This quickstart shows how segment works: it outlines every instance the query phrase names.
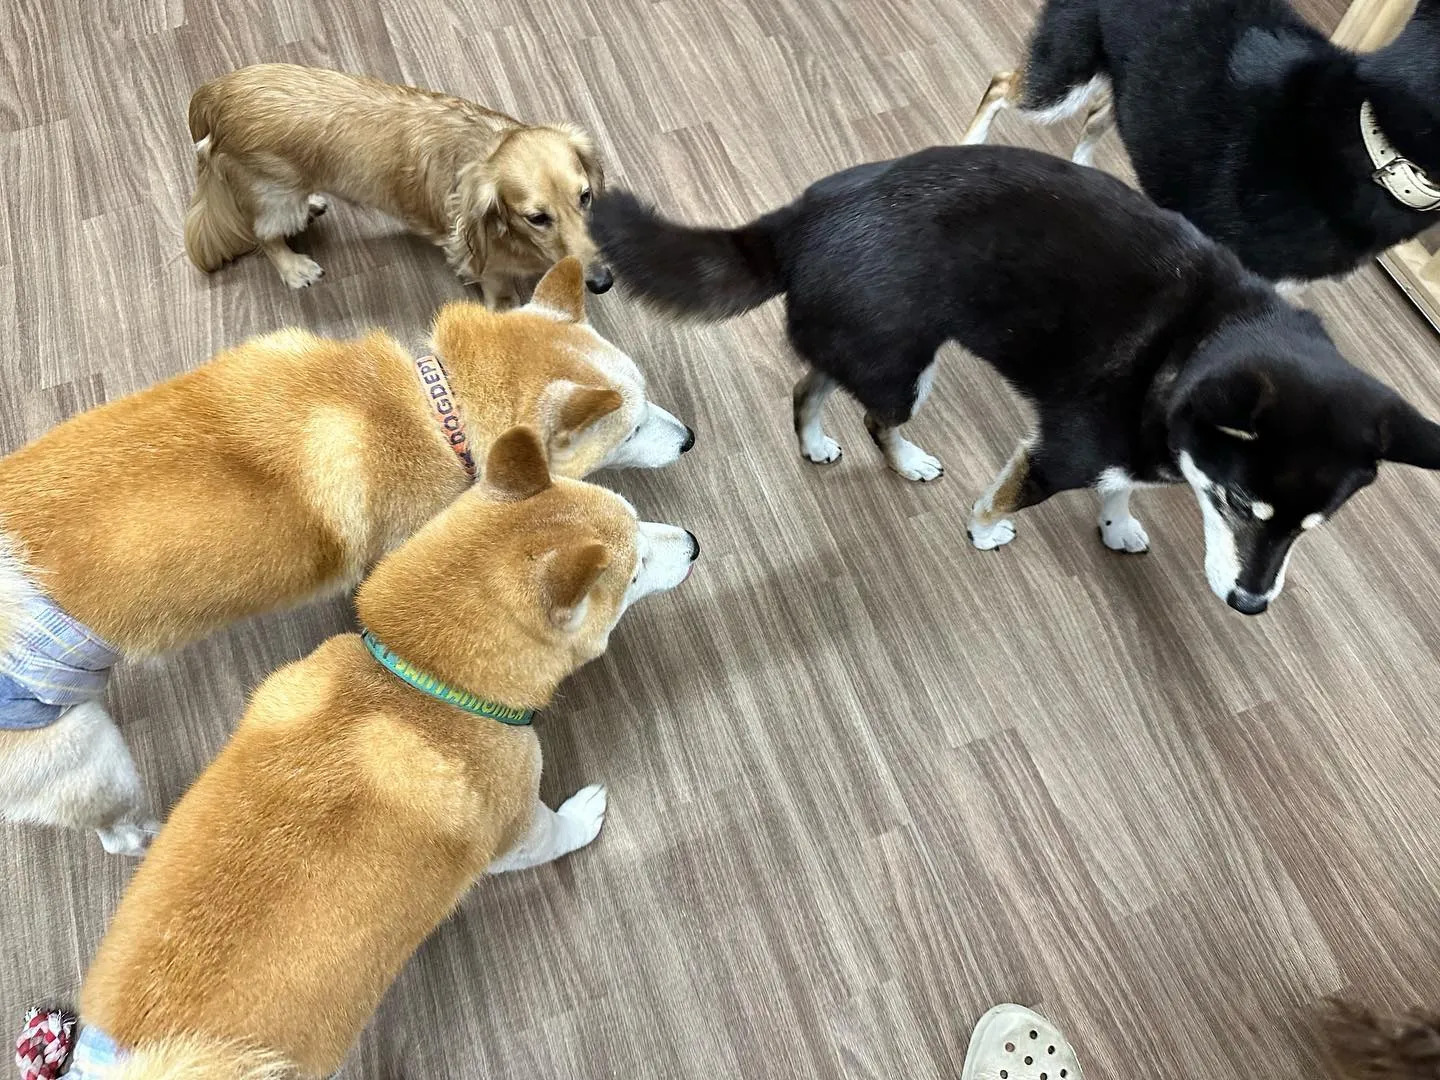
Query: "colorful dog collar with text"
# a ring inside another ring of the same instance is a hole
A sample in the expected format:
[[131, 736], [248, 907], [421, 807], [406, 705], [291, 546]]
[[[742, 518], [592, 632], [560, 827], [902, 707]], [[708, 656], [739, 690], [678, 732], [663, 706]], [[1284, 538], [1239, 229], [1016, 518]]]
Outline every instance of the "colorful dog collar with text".
[[437, 420], [444, 436], [459, 460], [469, 479], [473, 481], [477, 474], [477, 467], [471, 451], [463, 420], [448, 381], [448, 376], [440, 359], [433, 355], [425, 355], [414, 360], [415, 369], [423, 390], [435, 411]]
[[369, 630], [361, 630], [362, 640], [373, 657], [390, 672], [412, 687], [441, 701], [473, 714], [486, 717], [508, 725], [519, 726], [531, 725], [535, 711], [505, 706], [451, 686], [404, 660], [378, 640]]

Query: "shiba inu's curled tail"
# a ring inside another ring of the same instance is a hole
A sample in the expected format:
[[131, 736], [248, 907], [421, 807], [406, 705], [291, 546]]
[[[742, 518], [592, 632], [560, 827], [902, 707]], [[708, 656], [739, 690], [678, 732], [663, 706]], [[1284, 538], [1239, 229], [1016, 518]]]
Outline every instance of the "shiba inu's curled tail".
[[114, 1080], [290, 1080], [299, 1074], [293, 1065], [272, 1052], [243, 1046], [227, 1040], [217, 1040], [199, 1036], [181, 1036], [143, 1044], [132, 1051], [113, 1074]]
[[1368, 1010], [1343, 1001], [1330, 1001], [1323, 1021], [1328, 1048], [1334, 1062], [1336, 1074], [1350, 1080], [1437, 1080], [1440, 1076], [1440, 1015], [1422, 1010], [1413, 1010], [1397, 1017], [1380, 1017]]
[[746, 312], [786, 290], [777, 251], [780, 235], [798, 212], [790, 205], [737, 228], [694, 228], [668, 221], [627, 191], [613, 190], [595, 202], [590, 228], [620, 282], [644, 301], [672, 314], [716, 321]]

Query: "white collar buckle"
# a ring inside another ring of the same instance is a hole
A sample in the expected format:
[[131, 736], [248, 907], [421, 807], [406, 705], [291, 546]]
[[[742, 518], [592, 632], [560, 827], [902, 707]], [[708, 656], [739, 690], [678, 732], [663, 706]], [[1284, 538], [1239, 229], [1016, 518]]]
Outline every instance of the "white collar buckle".
[[1398, 201], [1410, 208], [1419, 211], [1432, 211], [1440, 208], [1440, 187], [1433, 183], [1423, 170], [1399, 153], [1380, 128], [1373, 107], [1368, 100], [1361, 105], [1360, 116], [1362, 138], [1374, 169], [1370, 178], [1384, 188]]

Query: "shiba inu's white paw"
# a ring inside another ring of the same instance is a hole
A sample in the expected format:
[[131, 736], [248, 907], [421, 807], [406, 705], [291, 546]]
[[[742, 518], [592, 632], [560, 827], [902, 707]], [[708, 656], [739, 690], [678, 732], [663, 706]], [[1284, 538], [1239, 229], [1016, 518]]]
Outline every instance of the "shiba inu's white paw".
[[97, 830], [102, 847], [107, 853], [131, 856], [140, 856], [144, 854], [153, 836], [159, 832], [160, 822], [151, 820], [142, 823], [116, 825]]
[[312, 221], [324, 215], [329, 210], [329, 204], [328, 200], [325, 196], [318, 194], [310, 194], [307, 198], [307, 207], [310, 221]]
[[572, 851], [591, 843], [601, 831], [607, 810], [608, 798], [605, 786], [597, 784], [585, 787], [565, 801], [557, 810], [557, 816], [566, 828], [566, 851]]
[[974, 547], [979, 550], [991, 550], [1012, 542], [1016, 534], [1015, 524], [1007, 518], [991, 523], [984, 523], [972, 520], [968, 529], [968, 535]]
[[324, 275], [324, 269], [313, 260], [305, 256], [296, 254], [281, 271], [282, 278], [289, 287], [297, 290], [305, 288], [318, 282]]
[[1148, 535], [1139, 521], [1131, 515], [1122, 518], [1100, 519], [1099, 526], [1102, 541], [1106, 547], [1114, 551], [1130, 553], [1142, 553], [1148, 551], [1149, 547]]
[[818, 464], [828, 464], [838, 461], [842, 456], [842, 449], [839, 443], [826, 435], [821, 434], [816, 438], [802, 440], [801, 453], [806, 460]]

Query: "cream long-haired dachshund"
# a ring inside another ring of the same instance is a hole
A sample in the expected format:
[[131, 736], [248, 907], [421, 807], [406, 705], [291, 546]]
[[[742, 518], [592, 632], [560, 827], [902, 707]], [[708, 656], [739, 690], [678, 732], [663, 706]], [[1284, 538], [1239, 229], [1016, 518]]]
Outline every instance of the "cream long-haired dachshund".
[[366, 633], [338, 635], [260, 684], [229, 743], [178, 804], [129, 886], [87, 974], [81, 996], [82, 1032], [68, 1076], [82, 1080], [274, 1080], [331, 1076], [408, 957], [482, 874], [534, 867], [586, 845], [599, 833], [607, 806], [603, 787], [587, 787], [553, 810], [537, 799], [542, 753], [527, 714], [546, 705], [562, 679], [606, 650], [613, 629], [631, 603], [684, 582], [700, 549], [692, 534], [676, 526], [641, 521], [625, 499], [593, 484], [550, 477], [538, 436], [523, 426], [501, 436], [490, 449], [483, 480], [378, 565], [358, 593], [356, 607]]
[[241, 69], [201, 86], [190, 99], [189, 124], [197, 155], [197, 187], [185, 223], [186, 252], [204, 272], [257, 248], [266, 254], [288, 286], [299, 289], [320, 280], [322, 267], [286, 244], [327, 208], [326, 194], [385, 212], [444, 249], [451, 266], [467, 283], [478, 283], [488, 306], [501, 308], [520, 303], [546, 269], [568, 255], [582, 260], [591, 292], [606, 292], [613, 280], [588, 232], [588, 210], [605, 185], [602, 166], [589, 136], [571, 125], [530, 125], [460, 98], [363, 76], [286, 64], [260, 64]]
[[109, 668], [122, 658], [154, 655], [196, 640], [240, 619], [341, 591], [471, 485], [476, 463], [499, 434], [522, 422], [541, 432], [553, 471], [576, 477], [603, 466], [660, 466], [676, 460], [694, 441], [688, 427], [646, 399], [644, 380], [634, 362], [583, 321], [585, 296], [579, 263], [567, 258], [541, 280], [531, 305], [501, 315], [471, 301], [446, 304], [436, 321], [428, 354], [415, 354], [384, 333], [340, 342], [289, 329], [245, 342], [192, 372], [76, 416], [0, 461], [0, 819], [95, 829], [108, 852], [138, 854], [152, 829], [135, 764], [103, 701]]

